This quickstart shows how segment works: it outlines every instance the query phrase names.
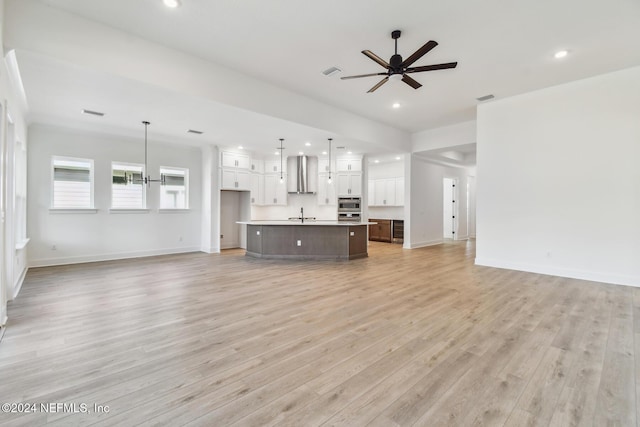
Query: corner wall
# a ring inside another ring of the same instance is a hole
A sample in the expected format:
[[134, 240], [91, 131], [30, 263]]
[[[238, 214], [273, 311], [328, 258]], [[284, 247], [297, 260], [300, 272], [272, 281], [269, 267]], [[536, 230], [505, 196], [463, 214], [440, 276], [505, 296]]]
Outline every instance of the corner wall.
[[478, 109], [477, 242], [476, 264], [613, 283], [640, 286], [640, 67], [636, 67], [481, 105]]

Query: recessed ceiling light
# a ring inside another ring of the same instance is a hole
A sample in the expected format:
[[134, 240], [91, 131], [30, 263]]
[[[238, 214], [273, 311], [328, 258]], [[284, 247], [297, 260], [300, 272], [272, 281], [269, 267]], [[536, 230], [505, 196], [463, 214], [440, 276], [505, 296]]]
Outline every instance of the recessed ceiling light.
[[322, 154], [325, 155], [328, 153], [325, 151], [323, 151]]
[[279, 155], [279, 152], [277, 152], [273, 153], [277, 156]]
[[379, 160], [374, 160], [374, 163], [379, 163]]
[[560, 50], [555, 53], [554, 56], [556, 59], [560, 59], [565, 57], [567, 56], [569, 52], [566, 50]]
[[245, 148], [242, 146], [238, 146], [238, 149], [242, 150]]
[[301, 155], [304, 155], [304, 152], [301, 151], [297, 154]]
[[305, 145], [306, 146], [311, 146], [311, 143], [310, 142], [306, 142]]
[[395, 102], [392, 106], [392, 108], [396, 109], [400, 108], [400, 104], [396, 102], [396, 104]]
[[394, 159], [396, 160], [401, 160], [401, 157], [399, 156]]
[[352, 154], [352, 151], [348, 151], [347, 154]]
[[180, 6], [181, 4], [179, 0], [163, 0], [164, 3], [166, 7], [172, 8], [176, 8]]

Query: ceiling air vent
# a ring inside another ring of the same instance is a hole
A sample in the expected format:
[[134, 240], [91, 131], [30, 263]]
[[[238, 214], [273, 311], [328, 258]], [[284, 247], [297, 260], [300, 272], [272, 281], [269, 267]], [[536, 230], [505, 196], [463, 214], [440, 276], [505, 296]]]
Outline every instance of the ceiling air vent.
[[332, 76], [337, 74], [341, 72], [342, 70], [334, 66], [327, 69], [322, 72], [325, 76]]
[[104, 113], [91, 110], [85, 109], [84, 110], [83, 108], [82, 113], [90, 115], [98, 116], [100, 117], [104, 116]]
[[479, 100], [480, 102], [489, 100], [495, 98], [494, 95], [490, 94], [476, 98], [478, 102]]
[[339, 150], [343, 150], [347, 147], [343, 146], [339, 146], [335, 148]]
[[189, 133], [200, 135], [204, 133], [201, 131], [190, 129], [186, 132]]

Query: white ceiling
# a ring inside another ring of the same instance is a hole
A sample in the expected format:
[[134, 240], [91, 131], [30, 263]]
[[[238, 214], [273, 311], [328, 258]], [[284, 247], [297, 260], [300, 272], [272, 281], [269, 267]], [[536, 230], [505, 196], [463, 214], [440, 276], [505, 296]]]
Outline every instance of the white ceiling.
[[[640, 3], [636, 0], [540, 0], [535, 2], [494, 0], [448, 2], [428, 0], [373, 1], [369, 0], [326, 0], [322, 2], [303, 2], [299, 0], [183, 0], [180, 8], [173, 10], [164, 7], [161, 0], [41, 0], [44, 4], [70, 12], [137, 36], [187, 53], [364, 117], [410, 132], [415, 132], [475, 119], [476, 97], [492, 93], [497, 99], [640, 64]], [[74, 119], [65, 116], [60, 99], [87, 101], [87, 92], [99, 100], [126, 94], [127, 103], [119, 102], [123, 108], [113, 115], [113, 126], [127, 127], [124, 121], [144, 109], [154, 108], [168, 135], [189, 128], [204, 127], [211, 111], [219, 115], [254, 114], [200, 99], [174, 99], [172, 104], [192, 110], [181, 119], [162, 103], [155, 102], [167, 96], [180, 97], [149, 85], [116, 81], [115, 77], [81, 69], [37, 55], [21, 54], [18, 58], [30, 107], [39, 120]], [[431, 38], [440, 44], [414, 65], [459, 61], [457, 69], [413, 74], [424, 87], [415, 90], [400, 82], [388, 83], [371, 95], [365, 92], [379, 80], [375, 77], [343, 81], [335, 77], [324, 77], [321, 72], [328, 67], [337, 66], [347, 75], [377, 72], [384, 70], [359, 52], [367, 48], [387, 60], [393, 52], [393, 43], [389, 34], [394, 29], [403, 30], [398, 52], [406, 57]], [[292, 126], [298, 140], [326, 141], [329, 132], [258, 116], [253, 138], [266, 141], [265, 152], [270, 150], [278, 130]], [[232, 142], [247, 130], [223, 125], [230, 121], [221, 120], [215, 130]], [[569, 49], [570, 55], [562, 60], [553, 59], [553, 53], [560, 49]], [[41, 69], [52, 69], [55, 80], [42, 81]], [[395, 101], [403, 105], [398, 110], [390, 107]], [[90, 104], [72, 108], [91, 108]], [[358, 141], [345, 141], [356, 146]]]

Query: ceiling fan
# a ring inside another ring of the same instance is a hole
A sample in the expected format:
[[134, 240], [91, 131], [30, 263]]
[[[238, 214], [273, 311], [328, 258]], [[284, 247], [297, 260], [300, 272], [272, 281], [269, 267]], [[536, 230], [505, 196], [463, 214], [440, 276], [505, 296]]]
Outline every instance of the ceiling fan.
[[390, 78], [401, 80], [415, 89], [419, 89], [422, 85], [406, 74], [420, 72], [455, 68], [458, 62], [454, 62], [423, 66], [411, 67], [411, 65], [439, 44], [432, 40], [428, 42], [403, 61], [402, 56], [398, 54], [397, 47], [397, 41], [401, 34], [401, 30], [393, 30], [391, 36], [395, 41], [395, 54], [387, 62], [369, 50], [363, 50], [362, 53], [383, 67], [388, 70], [385, 72], [375, 73], [341, 77], [342, 80], [350, 79], [374, 76], [385, 76], [383, 79], [370, 89], [367, 93], [373, 92], [387, 82]]

